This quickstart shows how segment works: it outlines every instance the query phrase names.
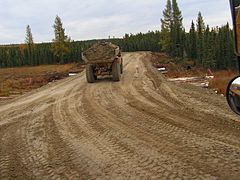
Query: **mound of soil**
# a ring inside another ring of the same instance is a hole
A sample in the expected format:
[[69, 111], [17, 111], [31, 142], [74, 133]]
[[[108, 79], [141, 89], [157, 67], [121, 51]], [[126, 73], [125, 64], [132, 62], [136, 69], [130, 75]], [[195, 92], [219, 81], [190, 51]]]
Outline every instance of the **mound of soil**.
[[108, 60], [110, 60], [116, 56], [116, 50], [120, 48], [119, 47], [109, 42], [101, 42], [94, 44], [94, 45], [83, 53], [85, 57], [86, 57], [88, 61]]

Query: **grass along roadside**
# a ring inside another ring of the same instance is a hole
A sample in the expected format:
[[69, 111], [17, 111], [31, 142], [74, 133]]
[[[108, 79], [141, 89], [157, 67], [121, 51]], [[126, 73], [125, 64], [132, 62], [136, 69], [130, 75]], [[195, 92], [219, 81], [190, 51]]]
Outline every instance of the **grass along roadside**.
[[[166, 72], [164, 72], [164, 75], [170, 80], [174, 81], [175, 78], [177, 80], [179, 77], [183, 83], [188, 83], [196, 85], [199, 84], [203, 84], [207, 85], [202, 87], [206, 87], [215, 91], [216, 93], [225, 95], [228, 83], [231, 82], [229, 81], [238, 75], [239, 74], [235, 71], [229, 70], [221, 70], [213, 71], [204, 69], [200, 67], [194, 67], [192, 61], [188, 61], [183, 63], [184, 64], [176, 64], [174, 60], [170, 57], [165, 54], [161, 53], [153, 53], [152, 60], [153, 66], [157, 68], [162, 68], [162, 67], [166, 68]], [[192, 82], [195, 81], [197, 82]]]
[[83, 66], [75, 64], [68, 64], [64, 65], [45, 65], [33, 67], [26, 67], [6, 68], [0, 69], [0, 97], [12, 97], [20, 95], [33, 89], [35, 89], [47, 84], [50, 82], [64, 78], [69, 76], [69, 72], [80, 72], [83, 70]]
[[214, 89], [217, 93], [226, 95], [226, 90], [228, 85], [230, 81], [231, 80], [238, 75], [238, 73], [233, 71], [227, 70], [229, 71], [225, 70], [220, 70], [222, 71], [218, 71], [214, 72], [214, 77], [213, 79], [209, 81], [209, 88]]

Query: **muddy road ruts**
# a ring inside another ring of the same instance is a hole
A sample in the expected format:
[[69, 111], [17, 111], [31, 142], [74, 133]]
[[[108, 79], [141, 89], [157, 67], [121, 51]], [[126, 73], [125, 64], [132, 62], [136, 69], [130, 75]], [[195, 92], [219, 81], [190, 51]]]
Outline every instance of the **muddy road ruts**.
[[124, 72], [120, 82], [114, 82], [108, 77], [102, 78], [93, 84], [87, 84], [84, 71], [80, 74], [43, 87], [17, 98], [0, 104], [0, 179], [91, 179], [209, 179], [239, 179], [240, 175], [240, 119], [233, 114], [227, 106], [225, 99], [208, 90], [188, 85], [180, 85], [169, 82], [153, 68], [150, 62], [151, 53], [147, 52], [124, 53]]

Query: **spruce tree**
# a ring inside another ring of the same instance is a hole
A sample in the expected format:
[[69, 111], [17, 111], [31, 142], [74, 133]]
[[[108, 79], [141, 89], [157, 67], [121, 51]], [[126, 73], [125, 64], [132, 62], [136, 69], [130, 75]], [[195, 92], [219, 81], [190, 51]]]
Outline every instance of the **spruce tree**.
[[186, 32], [183, 32], [183, 27], [182, 20], [183, 22], [182, 14], [178, 6], [177, 0], [172, 0], [172, 5], [173, 19], [171, 31], [171, 39], [172, 43], [171, 48], [171, 52], [172, 56], [177, 57], [183, 58], [184, 46], [183, 37], [182, 39], [182, 34]]
[[231, 36], [231, 32], [228, 22], [225, 27], [224, 25], [224, 45], [225, 57], [224, 55], [225, 59], [225, 66], [229, 68], [230, 68], [232, 63], [231, 64], [232, 54], [232, 47], [230, 43], [232, 42]]
[[166, 8], [164, 9], [163, 14], [163, 19], [161, 19], [161, 29], [160, 40], [161, 50], [165, 52], [170, 53], [171, 49], [171, 39], [170, 34], [172, 26], [173, 16], [172, 11], [172, 7], [171, 0], [167, 0]]
[[26, 30], [26, 34], [25, 43], [30, 46], [33, 46], [34, 44], [33, 38], [30, 26], [31, 25], [27, 25]]
[[194, 22], [192, 21], [191, 27], [189, 33], [189, 56], [192, 60], [196, 60], [197, 56], [197, 37], [196, 33], [195, 26]]
[[31, 30], [30, 25], [27, 25], [26, 29], [26, 33], [25, 42], [27, 46], [27, 57], [28, 55], [27, 59], [28, 59], [27, 65], [36, 65], [34, 51], [34, 45], [33, 36]]
[[198, 13], [197, 24], [197, 58], [198, 64], [204, 65], [203, 64], [203, 57], [204, 49], [203, 45], [204, 37], [205, 26], [203, 18], [201, 14], [201, 12]]
[[58, 16], [56, 16], [55, 22], [53, 26], [55, 35], [55, 39], [53, 39], [53, 46], [52, 50], [54, 54], [54, 55], [57, 59], [57, 62], [60, 63], [66, 63], [66, 58], [70, 53], [70, 38], [66, 35], [65, 34], [65, 28], [64, 30], [63, 25], [60, 17]]
[[207, 24], [207, 27], [204, 33], [204, 37], [203, 46], [204, 46], [203, 53], [203, 63], [202, 61], [203, 67], [208, 68], [213, 68], [215, 64], [214, 61], [214, 51], [213, 46], [214, 46], [213, 42], [214, 44], [212, 37], [209, 26]]

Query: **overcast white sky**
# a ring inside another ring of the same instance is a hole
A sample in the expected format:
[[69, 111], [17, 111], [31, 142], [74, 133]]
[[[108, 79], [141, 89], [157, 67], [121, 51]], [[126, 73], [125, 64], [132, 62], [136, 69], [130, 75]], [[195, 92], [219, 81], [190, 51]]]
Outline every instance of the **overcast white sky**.
[[[162, 16], [162, 12], [166, 4], [166, 0], [86, 0], [82, 1], [78, 0], [0, 0], [0, 44], [20, 43], [24, 42], [25, 36], [25, 30], [28, 23], [31, 27], [35, 43], [36, 42], [47, 42], [52, 40], [54, 36], [52, 26], [57, 13], [61, 18], [67, 34], [74, 40], [85, 40], [99, 38], [106, 38], [109, 36], [121, 37], [126, 33], [131, 33], [146, 32], [149, 30], [159, 30], [160, 26], [160, 19]], [[178, 0], [178, 2], [184, 18], [184, 25], [187, 31], [188, 31], [192, 18], [195, 22], [199, 10], [201, 11], [207, 24], [211, 26], [220, 26], [229, 22], [231, 23], [229, 5], [228, 0], [217, 0], [212, 1], [208, 0]]]
[[232, 84], [236, 84], [240, 85], [240, 78], [236, 78], [238, 79], [234, 80]]

